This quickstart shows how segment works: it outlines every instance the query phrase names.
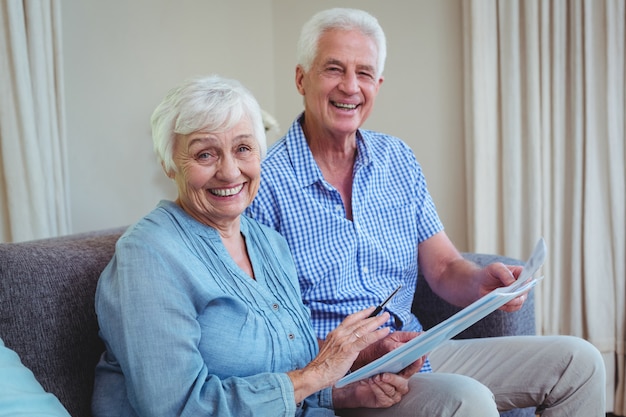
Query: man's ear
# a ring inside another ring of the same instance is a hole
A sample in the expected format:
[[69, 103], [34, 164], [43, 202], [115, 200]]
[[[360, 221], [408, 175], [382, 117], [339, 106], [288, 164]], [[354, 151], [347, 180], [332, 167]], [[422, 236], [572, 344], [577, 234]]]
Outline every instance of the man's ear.
[[305, 92], [303, 84], [303, 80], [305, 73], [304, 69], [299, 65], [297, 65], [295, 75], [295, 81], [298, 92], [303, 96], [305, 95]]

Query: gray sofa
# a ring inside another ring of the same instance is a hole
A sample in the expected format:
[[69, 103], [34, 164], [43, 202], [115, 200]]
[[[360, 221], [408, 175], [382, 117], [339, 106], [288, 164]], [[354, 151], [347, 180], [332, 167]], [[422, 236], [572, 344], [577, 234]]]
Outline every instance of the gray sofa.
[[[8, 347], [16, 351], [26, 366], [30, 368], [44, 388], [57, 396], [73, 417], [91, 417], [90, 404], [95, 365], [104, 347], [98, 336], [98, 329], [94, 308], [94, 294], [99, 275], [112, 256], [116, 240], [125, 229], [113, 229], [21, 243], [0, 244], [0, 336]], [[495, 312], [462, 333], [459, 337], [488, 337], [502, 335], [535, 334], [533, 293], [521, 311], [511, 314]], [[434, 296], [421, 279], [414, 304], [414, 309], [426, 327], [430, 327], [454, 313], [456, 309]], [[514, 263], [519, 261], [486, 255], [465, 254], [480, 264], [497, 260]], [[508, 417], [533, 416], [532, 410], [516, 410], [503, 414]]]

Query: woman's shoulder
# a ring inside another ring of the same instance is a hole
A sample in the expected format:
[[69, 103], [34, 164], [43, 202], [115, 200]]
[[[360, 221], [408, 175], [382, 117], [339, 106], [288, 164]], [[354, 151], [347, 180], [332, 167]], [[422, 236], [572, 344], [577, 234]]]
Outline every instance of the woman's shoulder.
[[121, 237], [120, 241], [131, 241], [136, 239], [143, 240], [147, 239], [151, 240], [164, 234], [170, 234], [173, 229], [172, 215], [170, 214], [168, 205], [163, 206], [164, 202], [160, 202], [157, 206], [129, 227]]
[[117, 243], [116, 248], [132, 246], [137, 246], [160, 252], [163, 251], [167, 252], [175, 250], [175, 248], [181, 245], [186, 246], [184, 242], [194, 238], [201, 232], [209, 233], [205, 231], [198, 231], [197, 222], [192, 220], [176, 203], [167, 200], [163, 200], [151, 211], [128, 228], [120, 238]]

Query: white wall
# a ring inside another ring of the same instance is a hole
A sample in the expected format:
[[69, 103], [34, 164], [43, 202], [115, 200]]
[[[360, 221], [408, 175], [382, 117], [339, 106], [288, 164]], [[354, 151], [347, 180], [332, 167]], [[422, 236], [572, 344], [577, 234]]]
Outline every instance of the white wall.
[[64, 59], [72, 220], [73, 232], [79, 232], [130, 224], [151, 210], [161, 198], [175, 198], [174, 184], [164, 175], [153, 154], [149, 121], [151, 113], [169, 89], [190, 76], [216, 73], [238, 79], [251, 89], [264, 108], [273, 109], [272, 7], [270, 1], [140, 0], [64, 0], [62, 6]]
[[425, 171], [430, 189], [448, 233], [462, 251], [466, 243], [462, 114], [462, 53], [461, 0], [333, 0], [309, 2], [289, 0], [130, 0], [63, 0], [63, 16], [65, 79], [73, 231], [78, 232], [130, 224], [149, 211], [162, 198], [175, 198], [174, 186], [162, 173], [152, 154], [149, 123], [150, 114], [168, 89], [189, 76], [215, 73], [239, 79], [254, 92], [263, 107], [275, 115], [284, 132], [302, 109], [301, 99], [294, 87], [295, 45], [301, 25], [317, 10], [339, 6], [363, 8], [376, 16], [385, 30], [388, 40], [388, 55], [384, 81], [375, 110], [365, 126], [401, 137], [413, 148]]

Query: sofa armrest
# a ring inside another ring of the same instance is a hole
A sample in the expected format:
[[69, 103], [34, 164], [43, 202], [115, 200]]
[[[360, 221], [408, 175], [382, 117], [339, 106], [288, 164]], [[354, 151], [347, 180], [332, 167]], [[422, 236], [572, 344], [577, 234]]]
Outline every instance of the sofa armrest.
[[[529, 291], [527, 299], [521, 309], [513, 313], [509, 313], [497, 310], [482, 319], [453, 338], [458, 339], [521, 335], [536, 335], [534, 296], [534, 291]], [[461, 309], [448, 303], [432, 292], [428, 284], [420, 273], [418, 280], [412, 310], [422, 324], [425, 330], [427, 330], [461, 310]], [[512, 258], [489, 254], [463, 253], [464, 258], [469, 260], [482, 267], [495, 262], [501, 262], [508, 265], [524, 265], [522, 261]], [[501, 417], [535, 417], [534, 408], [511, 410], [507, 412], [501, 413]]]
[[30, 369], [46, 391], [56, 395], [72, 416], [89, 416], [95, 366], [105, 347], [98, 335], [98, 326], [94, 306], [94, 296], [99, 275], [113, 255], [116, 241], [125, 228], [106, 230], [26, 242], [0, 244], [0, 336], [8, 347], [19, 355], [24, 365]]
[[[455, 337], [459, 339], [519, 335], [532, 335], [536, 334], [534, 306], [534, 291], [530, 291], [523, 307], [517, 312], [509, 313], [497, 310], [468, 328]], [[432, 292], [427, 282], [420, 273], [418, 280], [412, 310], [426, 330], [432, 327], [456, 313], [462, 309], [448, 303]], [[494, 262], [500, 262], [510, 265], [523, 265], [523, 261], [498, 255], [470, 253], [463, 253], [464, 257], [482, 267]]]

